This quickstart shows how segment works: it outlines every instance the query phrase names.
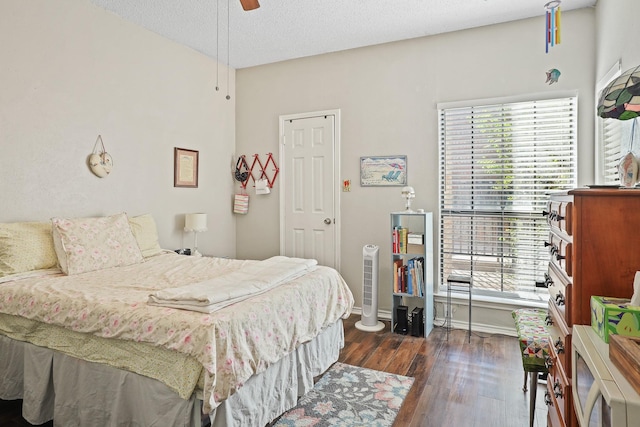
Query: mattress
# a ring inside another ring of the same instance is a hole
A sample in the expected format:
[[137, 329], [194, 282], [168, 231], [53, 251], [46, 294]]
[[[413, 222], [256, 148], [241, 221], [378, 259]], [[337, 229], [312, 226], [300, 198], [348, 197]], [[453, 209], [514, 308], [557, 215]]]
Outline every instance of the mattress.
[[316, 336], [329, 325], [349, 315], [353, 304], [353, 297], [342, 277], [333, 269], [321, 266], [306, 274], [266, 292], [211, 313], [204, 313], [147, 305], [150, 293], [207, 280], [237, 271], [260, 261], [189, 257], [166, 253], [146, 259], [144, 263], [69, 276], [54, 274], [4, 278], [0, 285], [0, 333], [14, 339], [53, 349], [80, 359], [93, 361], [155, 378], [185, 398], [201, 392], [204, 410], [209, 413], [236, 392], [253, 376], [260, 373]]

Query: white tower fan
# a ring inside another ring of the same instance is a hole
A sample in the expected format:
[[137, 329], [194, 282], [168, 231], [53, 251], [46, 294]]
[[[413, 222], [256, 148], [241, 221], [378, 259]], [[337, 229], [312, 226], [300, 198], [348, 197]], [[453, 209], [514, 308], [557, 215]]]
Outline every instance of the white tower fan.
[[384, 324], [378, 320], [377, 316], [378, 304], [378, 286], [379, 248], [375, 245], [365, 245], [363, 248], [363, 294], [362, 313], [361, 320], [357, 321], [355, 325], [357, 329], [370, 332], [375, 332], [384, 329]]

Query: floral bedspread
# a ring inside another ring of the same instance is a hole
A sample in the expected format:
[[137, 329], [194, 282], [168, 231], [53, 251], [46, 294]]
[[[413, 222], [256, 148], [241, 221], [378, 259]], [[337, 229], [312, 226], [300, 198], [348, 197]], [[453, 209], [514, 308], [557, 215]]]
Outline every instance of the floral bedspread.
[[353, 306], [353, 296], [340, 274], [334, 269], [320, 266], [312, 272], [267, 292], [209, 314], [147, 305], [149, 293], [216, 277], [238, 270], [257, 261], [191, 257], [172, 254], [163, 254], [146, 259], [144, 263], [69, 276], [53, 275], [26, 278], [0, 283], [0, 313], [14, 315], [106, 338], [148, 343], [192, 356], [204, 366], [204, 410], [209, 411], [236, 391], [253, 375], [262, 371], [301, 344], [314, 338], [323, 328], [339, 319], [348, 317]]

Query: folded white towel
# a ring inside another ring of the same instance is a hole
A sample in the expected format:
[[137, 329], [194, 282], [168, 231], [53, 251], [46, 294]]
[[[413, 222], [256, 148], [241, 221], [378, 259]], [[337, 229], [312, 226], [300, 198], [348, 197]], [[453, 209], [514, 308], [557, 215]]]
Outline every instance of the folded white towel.
[[264, 292], [315, 269], [317, 265], [317, 260], [277, 256], [246, 266], [243, 270], [236, 271], [211, 279], [201, 282], [155, 292], [149, 296], [148, 304], [153, 305], [210, 313], [222, 308], [250, 297]]

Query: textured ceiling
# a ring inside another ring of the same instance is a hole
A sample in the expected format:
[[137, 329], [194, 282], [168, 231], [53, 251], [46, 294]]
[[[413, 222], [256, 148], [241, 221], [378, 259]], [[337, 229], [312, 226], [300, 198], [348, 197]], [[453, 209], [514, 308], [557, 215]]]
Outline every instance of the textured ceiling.
[[[442, 33], [544, 15], [546, 0], [260, 0], [261, 7], [252, 11], [243, 11], [238, 0], [90, 0], [91, 2], [132, 22], [174, 41], [188, 46], [235, 68], [243, 68], [290, 59]], [[563, 11], [594, 6], [597, 0], [564, 0], [560, 6]]]

